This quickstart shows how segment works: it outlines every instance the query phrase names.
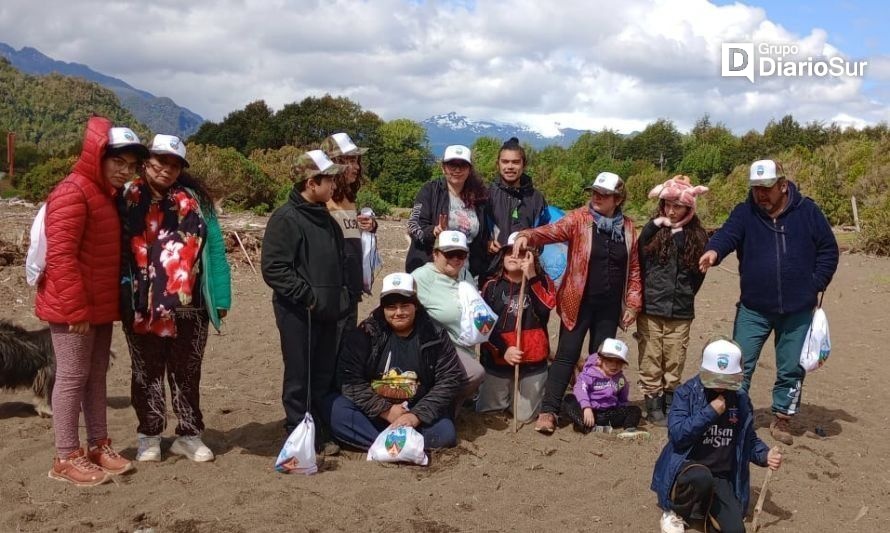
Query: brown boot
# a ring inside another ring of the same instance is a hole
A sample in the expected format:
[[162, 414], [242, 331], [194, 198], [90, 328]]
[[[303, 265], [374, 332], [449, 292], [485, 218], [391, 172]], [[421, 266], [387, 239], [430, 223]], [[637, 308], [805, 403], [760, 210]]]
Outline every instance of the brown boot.
[[99, 485], [105, 483], [110, 480], [110, 475], [89, 460], [83, 449], [78, 449], [64, 458], [55, 457], [52, 469], [49, 471], [48, 476], [53, 479], [70, 482], [76, 486], [83, 487], [87, 487]]
[[781, 415], [777, 413], [773, 422], [770, 426], [770, 432], [772, 437], [776, 440], [784, 444], [789, 445], [793, 445], [793, 437], [791, 433], [791, 419], [786, 415]]
[[121, 456], [112, 448], [110, 439], [107, 438], [100, 441], [94, 446], [89, 449], [88, 455], [89, 459], [107, 473], [115, 475], [124, 473], [132, 469], [132, 462]]

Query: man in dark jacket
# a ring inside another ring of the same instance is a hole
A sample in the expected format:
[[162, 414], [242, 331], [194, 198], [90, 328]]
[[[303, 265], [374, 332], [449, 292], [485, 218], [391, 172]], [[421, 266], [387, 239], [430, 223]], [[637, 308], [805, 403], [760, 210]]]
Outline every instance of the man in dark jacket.
[[[285, 428], [289, 436], [310, 410], [323, 430], [316, 433], [316, 448], [322, 450], [327, 419], [322, 400], [333, 390], [336, 367], [337, 320], [348, 311], [349, 296], [345, 285], [342, 230], [326, 209], [326, 204], [335, 190], [333, 176], [342, 171], [342, 167], [331, 162], [320, 149], [301, 154], [291, 172], [296, 183], [287, 202], [276, 210], [268, 221], [262, 245], [262, 271], [264, 280], [273, 290], [273, 308], [279, 333], [284, 364], [282, 399], [286, 417]], [[337, 449], [326, 445], [326, 453], [333, 453]]]
[[738, 252], [741, 292], [734, 325], [733, 339], [741, 345], [744, 356], [745, 379], [743, 387], [748, 390], [762, 347], [770, 334], [774, 330], [777, 374], [773, 390], [772, 410], [776, 417], [770, 427], [773, 438], [786, 444], [793, 444], [789, 418], [798, 412], [805, 370], [799, 365], [799, 357], [817, 300], [817, 294], [826, 290], [838, 266], [839, 255], [837, 243], [830, 226], [822, 212], [812, 200], [801, 195], [794, 183], [786, 179], [781, 164], [771, 160], [760, 160], [751, 165], [749, 182], [751, 190], [746, 201], [736, 206], [723, 226], [712, 236], [698, 264], [703, 273], [733, 251]]
[[781, 466], [782, 454], [778, 449], [770, 450], [754, 431], [752, 405], [746, 391], [742, 387], [741, 350], [736, 343], [721, 339], [710, 343], [704, 348], [700, 373], [676, 389], [669, 415], [668, 441], [656, 462], [650, 488], [658, 495], [658, 506], [664, 510], [661, 520], [661, 533], [684, 533], [684, 520], [696, 519], [709, 521], [705, 531], [716, 530], [724, 533], [745, 531], [743, 520], [748, 507], [750, 491], [749, 462], [776, 470]]
[[340, 350], [339, 370], [342, 394], [331, 398], [331, 425], [334, 436], [341, 442], [362, 449], [368, 449], [381, 431], [389, 427], [411, 426], [424, 435], [425, 449], [456, 446], [456, 431], [451, 416], [458, 393], [465, 387], [467, 379], [454, 347], [446, 332], [434, 323], [417, 301], [413, 277], [406, 273], [395, 273], [384, 277], [381, 294], [381, 305], [353, 331], [348, 334]]
[[506, 244], [509, 236], [515, 232], [548, 224], [550, 220], [550, 216], [545, 198], [541, 192], [534, 188], [531, 178], [523, 172], [528, 161], [525, 152], [517, 138], [513, 137], [504, 143], [499, 150], [497, 163], [498, 179], [490, 185], [486, 217], [491, 229], [491, 240], [489, 244], [489, 252], [493, 254]]

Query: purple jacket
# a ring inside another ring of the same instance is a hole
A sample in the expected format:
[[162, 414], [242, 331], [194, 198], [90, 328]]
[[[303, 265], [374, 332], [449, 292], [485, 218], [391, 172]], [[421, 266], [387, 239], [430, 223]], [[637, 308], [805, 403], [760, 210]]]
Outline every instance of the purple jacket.
[[595, 410], [600, 410], [628, 404], [629, 387], [622, 371], [611, 377], [607, 377], [597, 365], [599, 358], [598, 354], [591, 354], [587, 359], [582, 371], [578, 376], [573, 390], [574, 394], [582, 408], [591, 408]]

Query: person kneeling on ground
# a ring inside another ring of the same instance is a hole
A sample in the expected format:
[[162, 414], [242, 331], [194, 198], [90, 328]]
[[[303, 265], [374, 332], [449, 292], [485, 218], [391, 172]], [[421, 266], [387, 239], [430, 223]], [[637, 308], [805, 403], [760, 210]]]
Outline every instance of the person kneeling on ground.
[[347, 334], [339, 355], [339, 374], [342, 385], [341, 394], [331, 396], [331, 427], [334, 437], [342, 443], [366, 450], [370, 447], [380, 432], [389, 427], [411, 426], [423, 435], [425, 449], [452, 447], [458, 442], [452, 417], [454, 401], [467, 383], [467, 378], [448, 333], [435, 324], [417, 300], [413, 276], [406, 273], [395, 273], [384, 277], [379, 307], [353, 331]]
[[681, 533], [685, 531], [684, 520], [706, 520], [710, 526], [722, 532], [745, 532], [744, 517], [749, 501], [749, 462], [776, 470], [781, 465], [782, 455], [778, 449], [769, 450], [766, 444], [757, 436], [753, 426], [753, 408], [748, 394], [742, 387], [741, 349], [736, 343], [721, 339], [709, 343], [704, 350], [699, 375], [687, 381], [676, 390], [668, 419], [669, 439], [655, 465], [651, 487], [658, 495], [658, 504], [663, 510], [660, 529], [664, 533]]
[[563, 404], [563, 411], [573, 423], [576, 430], [586, 434], [593, 428], [596, 432], [611, 433], [613, 427], [625, 427], [624, 431], [619, 434], [619, 438], [628, 438], [649, 437], [649, 432], [636, 430], [643, 413], [639, 407], [628, 404], [629, 388], [623, 370], [628, 364], [628, 347], [623, 341], [612, 338], [606, 338], [596, 353], [590, 355], [576, 381], [572, 394], [566, 395]]

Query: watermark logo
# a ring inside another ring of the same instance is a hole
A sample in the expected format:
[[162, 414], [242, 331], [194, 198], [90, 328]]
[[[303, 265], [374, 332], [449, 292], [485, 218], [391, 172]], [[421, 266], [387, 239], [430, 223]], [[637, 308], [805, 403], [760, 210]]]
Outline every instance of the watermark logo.
[[771, 77], [803, 77], [822, 78], [863, 77], [869, 61], [852, 61], [839, 56], [825, 57], [802, 56], [799, 45], [786, 43], [780, 44], [745, 42], [722, 43], [721, 58], [721, 77], [745, 77], [753, 84], [756, 78]]

